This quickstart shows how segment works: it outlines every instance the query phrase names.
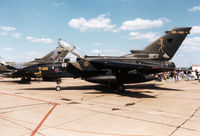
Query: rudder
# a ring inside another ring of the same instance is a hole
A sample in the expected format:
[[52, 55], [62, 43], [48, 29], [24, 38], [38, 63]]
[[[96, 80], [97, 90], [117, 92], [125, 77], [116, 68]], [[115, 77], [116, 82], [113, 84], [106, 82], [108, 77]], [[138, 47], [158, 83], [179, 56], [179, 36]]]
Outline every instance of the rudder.
[[168, 60], [172, 59], [172, 58], [184, 40], [189, 33], [190, 33], [191, 27], [182, 27], [178, 28], [175, 28], [170, 31], [166, 31], [165, 33], [167, 33], [149, 45], [143, 50], [145, 53], [152, 54], [157, 54], [159, 55], [159, 59], [166, 60]]

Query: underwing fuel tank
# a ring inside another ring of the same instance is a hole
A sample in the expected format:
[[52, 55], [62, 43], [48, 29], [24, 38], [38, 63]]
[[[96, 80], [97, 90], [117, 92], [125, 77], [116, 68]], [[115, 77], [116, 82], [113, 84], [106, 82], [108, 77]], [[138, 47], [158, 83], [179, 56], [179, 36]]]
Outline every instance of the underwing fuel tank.
[[116, 79], [116, 77], [112, 75], [102, 75], [98, 76], [95, 76], [87, 78], [84, 79], [89, 82], [96, 83], [107, 84], [107, 83], [112, 81], [113, 83]]
[[[104, 84], [111, 83], [116, 83], [117, 81], [116, 77], [113, 75], [98, 75], [100, 76], [96, 76], [85, 78], [84, 79], [89, 82], [96, 83]], [[125, 82], [123, 83], [137, 83], [151, 81], [153, 80], [157, 80], [157, 78], [153, 76], [149, 76], [147, 75], [143, 76], [137, 75], [134, 75], [126, 77], [123, 81]]]

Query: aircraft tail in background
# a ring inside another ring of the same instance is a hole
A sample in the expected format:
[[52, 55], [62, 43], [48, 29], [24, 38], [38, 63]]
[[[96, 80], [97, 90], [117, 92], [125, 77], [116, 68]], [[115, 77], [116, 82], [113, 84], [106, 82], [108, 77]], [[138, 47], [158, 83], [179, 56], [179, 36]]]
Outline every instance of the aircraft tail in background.
[[50, 63], [57, 63], [61, 60], [65, 60], [64, 59], [68, 53], [69, 51], [66, 50], [62, 48], [58, 47], [57, 48], [49, 53], [43, 57], [41, 58], [37, 58], [33, 61], [26, 63], [26, 67], [27, 66], [35, 64], [39, 64]]

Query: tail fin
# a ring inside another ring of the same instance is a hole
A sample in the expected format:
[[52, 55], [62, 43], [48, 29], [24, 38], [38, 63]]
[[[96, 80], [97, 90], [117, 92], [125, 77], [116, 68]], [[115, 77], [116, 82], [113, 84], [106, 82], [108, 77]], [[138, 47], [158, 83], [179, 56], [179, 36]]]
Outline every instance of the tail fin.
[[41, 58], [37, 58], [33, 61], [26, 63], [26, 66], [34, 65], [34, 64], [49, 63], [54, 63], [59, 62], [60, 59], [64, 59], [68, 53], [68, 51], [62, 48], [58, 47], [56, 49], [52, 51], [48, 54], [45, 56]]
[[2, 58], [0, 56], [0, 65], [6, 65], [6, 61]]
[[7, 62], [3, 59], [0, 57], [0, 73], [4, 73], [14, 71], [12, 70], [17, 70], [17, 68], [16, 68], [10, 64], [14, 64], [10, 62]]
[[175, 28], [170, 31], [166, 31], [165, 33], [167, 33], [161, 37], [145, 48], [144, 49], [143, 51], [146, 53], [151, 54], [157, 54], [159, 55], [159, 59], [165, 60], [169, 60], [173, 57], [177, 50], [180, 46], [188, 34], [190, 33], [191, 27], [181, 27], [179, 28]]
[[68, 53], [68, 51], [62, 48], [57, 47], [59, 48], [57, 48], [42, 58], [40, 59], [46, 62], [49, 62], [54, 63], [59, 61], [59, 59], [64, 59], [65, 57]]

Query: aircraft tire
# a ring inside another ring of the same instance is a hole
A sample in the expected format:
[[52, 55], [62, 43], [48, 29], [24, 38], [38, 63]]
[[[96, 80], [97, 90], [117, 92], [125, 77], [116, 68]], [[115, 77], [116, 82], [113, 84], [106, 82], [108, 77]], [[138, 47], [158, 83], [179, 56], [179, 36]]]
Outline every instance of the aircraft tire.
[[23, 83], [25, 82], [25, 78], [23, 76], [21, 79], [22, 84]]
[[60, 86], [56, 86], [56, 91], [61, 91], [61, 87]]
[[118, 93], [119, 92], [124, 92], [125, 90], [125, 86], [123, 85], [118, 85], [116, 89]]
[[27, 83], [29, 84], [31, 80], [31, 78], [29, 77], [22, 77], [20, 82], [24, 84], [28, 84]]

